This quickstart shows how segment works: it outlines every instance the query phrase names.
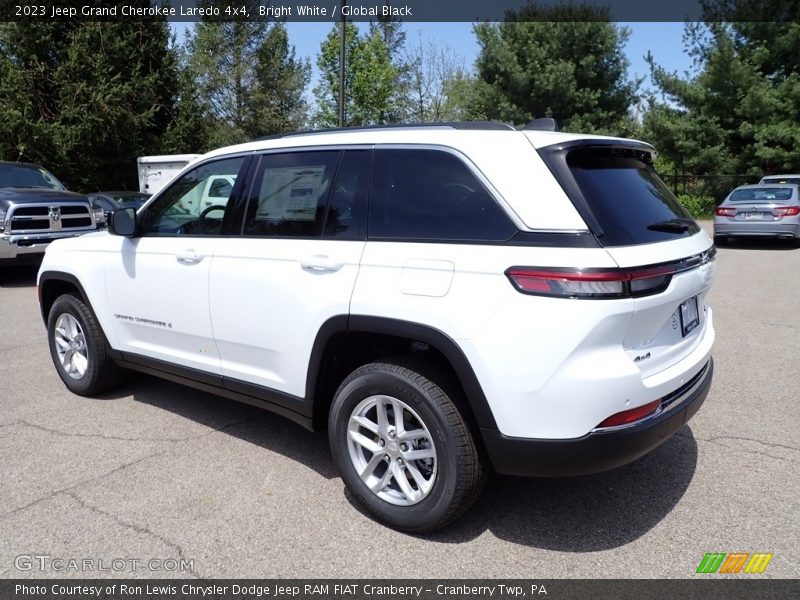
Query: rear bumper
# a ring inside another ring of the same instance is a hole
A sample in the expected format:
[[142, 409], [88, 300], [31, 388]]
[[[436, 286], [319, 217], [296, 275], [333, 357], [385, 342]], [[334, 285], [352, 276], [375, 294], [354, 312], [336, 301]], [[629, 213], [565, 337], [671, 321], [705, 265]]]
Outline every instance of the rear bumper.
[[606, 471], [630, 463], [664, 443], [696, 413], [707, 397], [713, 376], [713, 360], [709, 359], [700, 376], [675, 397], [664, 411], [633, 426], [612, 431], [594, 431], [580, 438], [560, 440], [516, 438], [505, 436], [495, 429], [481, 429], [484, 442], [495, 470], [502, 474], [522, 476], [549, 477], [576, 476]]
[[800, 237], [800, 224], [780, 222], [764, 223], [755, 221], [750, 223], [744, 222], [714, 222], [714, 236], [743, 236], [766, 237], [786, 237], [784, 238]]

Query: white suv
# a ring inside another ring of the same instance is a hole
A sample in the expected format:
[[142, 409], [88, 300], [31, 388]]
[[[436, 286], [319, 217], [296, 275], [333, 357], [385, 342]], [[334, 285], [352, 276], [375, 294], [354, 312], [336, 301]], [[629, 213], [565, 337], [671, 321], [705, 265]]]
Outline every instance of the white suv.
[[[395, 528], [422, 533], [445, 525], [461, 514], [477, 496], [490, 468], [505, 474], [547, 476], [575, 475], [611, 469], [634, 460], [665, 441], [699, 409], [712, 382], [712, 314], [705, 301], [714, 271], [712, 239], [689, 217], [652, 169], [653, 147], [633, 140], [516, 129], [495, 122], [293, 134], [213, 151], [191, 165], [137, 212], [127, 208], [112, 213], [109, 231], [52, 243], [39, 272], [39, 297], [54, 365], [67, 388], [80, 395], [98, 394], [118, 382], [122, 368], [153, 374], [271, 410], [314, 430], [328, 430], [333, 457], [346, 485], [374, 516]], [[185, 201], [212, 178], [233, 182], [229, 196], [208, 207]]]

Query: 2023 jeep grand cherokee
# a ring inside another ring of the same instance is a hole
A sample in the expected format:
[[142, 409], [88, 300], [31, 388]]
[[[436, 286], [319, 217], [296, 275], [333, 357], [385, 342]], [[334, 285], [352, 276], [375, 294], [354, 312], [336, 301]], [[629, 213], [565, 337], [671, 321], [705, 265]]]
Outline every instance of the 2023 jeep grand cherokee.
[[[651, 168], [653, 148], [637, 141], [539, 131], [518, 131], [505, 125], [469, 123], [427, 127], [339, 131], [292, 135], [216, 150], [189, 167], [136, 213], [131, 209], [112, 212], [110, 231], [52, 244], [39, 273], [40, 302], [55, 368], [68, 388], [78, 394], [98, 394], [117, 382], [121, 367], [151, 373], [275, 411], [311, 429], [328, 429], [333, 456], [346, 485], [373, 515], [394, 527], [417, 532], [442, 527], [463, 512], [478, 494], [490, 465], [500, 473], [555, 476], [597, 472], [630, 462], [665, 441], [695, 413], [707, 395], [712, 375], [713, 318], [704, 300], [712, 280], [714, 250], [710, 237], [693, 222]], [[223, 175], [236, 181], [226, 201], [204, 208], [193, 199], [209, 178]]]

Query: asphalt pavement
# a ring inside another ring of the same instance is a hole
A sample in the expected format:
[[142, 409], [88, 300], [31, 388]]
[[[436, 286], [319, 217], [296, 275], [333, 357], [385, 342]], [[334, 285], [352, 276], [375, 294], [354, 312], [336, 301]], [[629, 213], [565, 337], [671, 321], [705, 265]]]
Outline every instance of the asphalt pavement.
[[[667, 443], [635, 463], [608, 473], [572, 479], [521, 479], [495, 476], [476, 505], [454, 525], [433, 535], [413, 536], [395, 532], [374, 522], [355, 505], [333, 466], [325, 434], [313, 434], [276, 415], [137, 373], [117, 392], [95, 400], [74, 396], [64, 388], [51, 363], [36, 299], [35, 269], [0, 270], [0, 505], [0, 577], [173, 576], [200, 577], [520, 577], [524, 578], [597, 577], [693, 577], [706, 552], [769, 552], [775, 555], [762, 577], [799, 577], [800, 569], [800, 249], [783, 243], [751, 242], [719, 247], [716, 279], [710, 298], [717, 332], [715, 377], [708, 399], [695, 418]], [[71, 571], [69, 559], [92, 561], [93, 571]]]

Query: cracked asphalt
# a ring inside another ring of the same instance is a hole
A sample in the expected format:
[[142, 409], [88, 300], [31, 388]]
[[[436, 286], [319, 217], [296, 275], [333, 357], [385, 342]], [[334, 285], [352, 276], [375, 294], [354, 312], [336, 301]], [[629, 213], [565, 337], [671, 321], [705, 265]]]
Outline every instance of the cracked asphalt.
[[[93, 400], [67, 393], [51, 364], [36, 301], [34, 269], [0, 270], [0, 314], [4, 332], [0, 340], [0, 577], [525, 577], [692, 577], [705, 552], [773, 552], [765, 577], [800, 577], [800, 250], [780, 243], [757, 242], [720, 247], [711, 299], [717, 332], [715, 379], [707, 401], [695, 418], [667, 443], [637, 462], [609, 473], [573, 479], [522, 479], [494, 477], [478, 503], [458, 522], [443, 532], [419, 538], [378, 526], [355, 506], [334, 469], [324, 434], [312, 434], [275, 415], [143, 375], [135, 375], [115, 393]], [[93, 572], [19, 570], [17, 557], [31, 555], [110, 562], [114, 559], [185, 559], [191, 568], [153, 571], [146, 569]]]

